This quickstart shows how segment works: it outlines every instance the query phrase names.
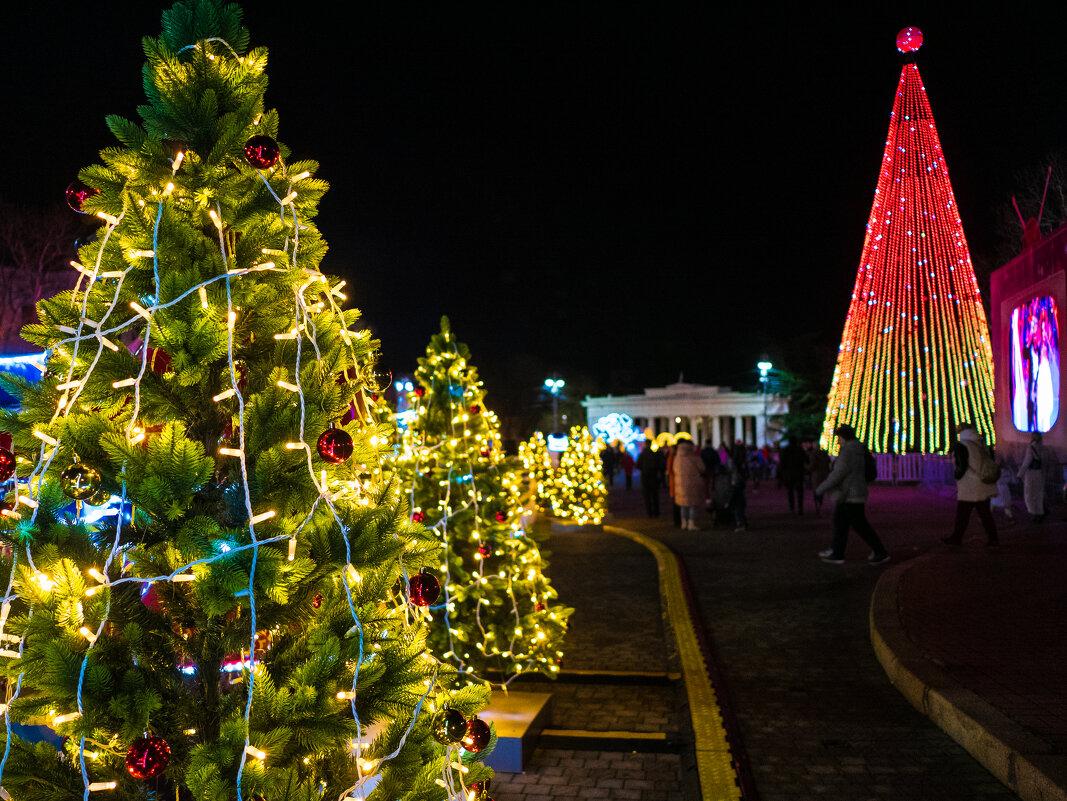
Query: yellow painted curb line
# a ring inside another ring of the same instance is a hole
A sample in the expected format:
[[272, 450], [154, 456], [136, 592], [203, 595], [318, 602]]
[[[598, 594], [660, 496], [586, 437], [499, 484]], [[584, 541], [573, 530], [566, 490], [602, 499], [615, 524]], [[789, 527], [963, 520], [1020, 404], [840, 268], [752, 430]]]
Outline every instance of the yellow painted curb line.
[[661, 591], [666, 600], [668, 617], [676, 639], [691, 715], [699, 780], [703, 801], [740, 801], [741, 794], [717, 697], [706, 668], [693, 620], [686, 602], [677, 562], [673, 553], [660, 541], [637, 532], [603, 524], [603, 531], [631, 539], [651, 551], [657, 560]]

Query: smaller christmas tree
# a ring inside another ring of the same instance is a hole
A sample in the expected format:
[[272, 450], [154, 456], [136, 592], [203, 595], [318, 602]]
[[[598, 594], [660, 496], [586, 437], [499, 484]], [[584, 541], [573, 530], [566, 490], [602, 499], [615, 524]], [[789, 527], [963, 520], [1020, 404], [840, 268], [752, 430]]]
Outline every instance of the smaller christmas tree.
[[585, 426], [575, 426], [570, 429], [567, 447], [561, 455], [559, 467], [554, 473], [550, 498], [553, 514], [560, 518], [571, 519], [580, 524], [601, 524], [606, 513], [606, 489], [602, 480], [600, 454], [604, 446]]
[[551, 498], [553, 494], [554, 471], [544, 435], [540, 432], [535, 432], [530, 440], [520, 443], [519, 454], [528, 478], [529, 483], [536, 507], [539, 512], [551, 512], [552, 508]]
[[483, 385], [470, 361], [469, 349], [452, 335], [447, 317], [442, 319], [440, 333], [434, 335], [416, 372], [412, 403], [416, 413], [404, 442], [402, 470], [416, 520], [433, 529], [447, 552], [440, 569], [445, 573], [445, 602], [434, 610], [436, 617], [429, 634], [430, 650], [471, 677], [485, 680], [491, 671], [509, 677], [531, 670], [554, 676], [562, 655], [561, 644], [570, 610], [554, 602], [556, 594], [546, 575], [547, 561], [524, 524], [520, 463], [501, 452], [498, 417], [485, 406]]

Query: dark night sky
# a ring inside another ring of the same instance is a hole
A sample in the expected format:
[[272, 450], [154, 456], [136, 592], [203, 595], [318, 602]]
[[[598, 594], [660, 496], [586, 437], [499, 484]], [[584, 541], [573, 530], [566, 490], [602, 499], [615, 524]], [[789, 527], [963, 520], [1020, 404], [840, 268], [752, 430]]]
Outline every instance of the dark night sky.
[[[270, 48], [268, 105], [280, 110], [282, 139], [298, 158], [316, 158], [331, 187], [316, 221], [332, 247], [323, 269], [349, 278], [350, 298], [382, 341], [383, 361], [397, 373], [410, 372], [443, 313], [470, 348], [493, 398], [508, 405], [532, 396], [550, 370], [601, 391], [627, 392], [677, 379], [745, 386], [761, 352], [778, 353], [805, 332], [835, 350], [854, 278], [901, 63], [893, 43], [898, 29], [915, 24], [926, 36], [918, 58], [975, 260], [995, 247], [994, 211], [1011, 198], [1016, 170], [1037, 165], [1067, 138], [1062, 84], [1067, 76], [1067, 52], [1059, 41], [1067, 13], [1020, 16], [1019, 4], [954, 13], [929, 3], [831, 13], [751, 3], [752, 12], [713, 12], [710, 3], [434, 4], [390, 3], [331, 12], [333, 2], [247, 2], [244, 16], [254, 44]], [[47, 203], [112, 140], [104, 124], [108, 112], [134, 118], [142, 95], [140, 36], [158, 34], [161, 5], [145, 2], [99, 5], [40, 2], [5, 6], [2, 54], [6, 154], [0, 174], [0, 198]]]

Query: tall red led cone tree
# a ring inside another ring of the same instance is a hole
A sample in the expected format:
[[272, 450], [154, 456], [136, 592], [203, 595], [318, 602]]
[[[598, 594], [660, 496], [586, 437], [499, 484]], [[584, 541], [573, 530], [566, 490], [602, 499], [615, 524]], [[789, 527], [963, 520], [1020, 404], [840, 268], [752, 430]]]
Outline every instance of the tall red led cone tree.
[[[965, 235], [926, 92], [916, 64], [907, 62], [902, 69], [862, 253], [828, 401], [821, 444], [836, 451], [835, 427], [848, 422], [874, 452], [935, 452], [947, 449], [954, 424], [972, 420], [989, 442], [993, 440], [993, 370], [989, 330]], [[921, 33], [911, 27], [898, 35], [898, 49], [912, 53], [921, 43]]]

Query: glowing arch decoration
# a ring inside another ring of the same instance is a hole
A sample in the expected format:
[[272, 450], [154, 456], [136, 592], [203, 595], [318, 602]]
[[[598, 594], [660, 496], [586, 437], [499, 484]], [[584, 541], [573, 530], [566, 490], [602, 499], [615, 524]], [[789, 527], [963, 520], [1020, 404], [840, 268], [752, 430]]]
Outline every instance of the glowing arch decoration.
[[[951, 429], [959, 422], [972, 421], [990, 444], [993, 440], [993, 364], [989, 329], [969, 251], [927, 95], [916, 64], [908, 63], [902, 68], [859, 266], [829, 395], [821, 445], [836, 452], [835, 427], [848, 422], [874, 452], [944, 452], [951, 442]], [[917, 49], [914, 35], [904, 42]]]

